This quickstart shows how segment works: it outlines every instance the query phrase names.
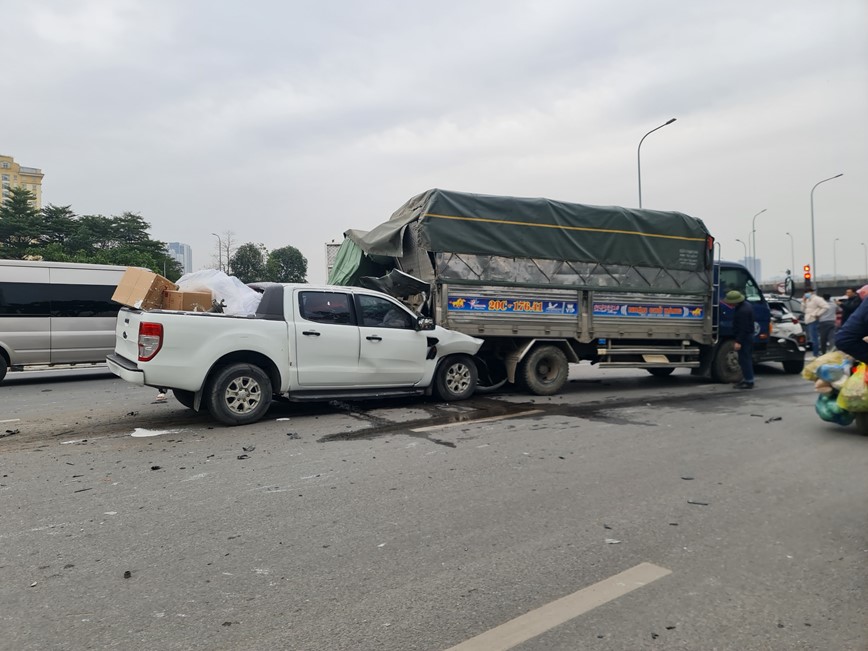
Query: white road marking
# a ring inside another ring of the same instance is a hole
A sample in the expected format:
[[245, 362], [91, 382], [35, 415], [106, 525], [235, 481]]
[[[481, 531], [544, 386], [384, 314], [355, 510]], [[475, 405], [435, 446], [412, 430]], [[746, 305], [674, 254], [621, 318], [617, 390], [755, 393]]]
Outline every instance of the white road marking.
[[670, 574], [671, 570], [649, 563], [642, 563], [634, 567], [520, 616], [497, 627], [450, 648], [446, 651], [506, 651], [576, 617], [632, 591]]
[[10, 419], [0, 420], [0, 423], [7, 423], [20, 422], [20, 419], [16, 419]]
[[473, 425], [478, 423], [489, 422], [520, 417], [533, 414], [541, 413], [544, 411], [537, 409], [511, 414], [490, 417], [473, 420], [461, 421], [451, 423], [414, 428], [411, 429], [412, 432], [422, 432], [461, 426]]

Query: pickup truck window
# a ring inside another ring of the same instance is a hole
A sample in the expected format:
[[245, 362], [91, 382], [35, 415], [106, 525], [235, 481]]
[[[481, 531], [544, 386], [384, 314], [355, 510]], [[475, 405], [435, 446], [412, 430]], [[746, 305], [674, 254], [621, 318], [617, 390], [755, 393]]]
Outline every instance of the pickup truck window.
[[378, 327], [415, 330], [415, 319], [407, 312], [393, 303], [379, 297], [360, 294], [358, 298], [361, 325], [365, 327]]
[[345, 293], [331, 292], [299, 292], [299, 308], [301, 317], [306, 320], [319, 323], [346, 325], [353, 324], [354, 320], [350, 306], [349, 296]]

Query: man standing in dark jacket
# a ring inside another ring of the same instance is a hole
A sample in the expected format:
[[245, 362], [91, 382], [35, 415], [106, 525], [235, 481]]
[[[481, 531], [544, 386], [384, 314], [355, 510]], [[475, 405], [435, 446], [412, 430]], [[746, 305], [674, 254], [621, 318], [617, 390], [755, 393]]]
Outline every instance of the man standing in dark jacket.
[[[838, 349], [850, 355], [861, 362], [868, 363], [868, 344], [865, 340], [868, 335], [868, 298], [868, 284], [858, 291], [862, 299], [861, 303], [854, 313], [850, 316], [838, 332], [835, 342]], [[865, 289], [865, 296], [861, 295]]]
[[735, 384], [735, 388], [744, 389], [752, 389], [754, 385], [754, 375], [752, 354], [755, 330], [755, 320], [752, 306], [745, 299], [744, 295], [735, 289], [726, 293], [724, 302], [734, 309], [733, 318], [733, 326], [735, 341], [734, 347], [738, 354], [738, 360], [743, 376], [742, 381]]
[[838, 301], [839, 304], [842, 310], [841, 317], [841, 327], [845, 324], [848, 319], [856, 310], [859, 306], [862, 300], [854, 288], [847, 288], [845, 292], [846, 298]]

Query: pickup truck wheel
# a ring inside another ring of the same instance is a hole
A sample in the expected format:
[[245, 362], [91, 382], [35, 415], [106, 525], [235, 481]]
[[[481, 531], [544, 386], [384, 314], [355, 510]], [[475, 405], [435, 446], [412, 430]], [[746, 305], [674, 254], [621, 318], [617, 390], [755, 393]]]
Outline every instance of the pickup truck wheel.
[[673, 373], [675, 369], [672, 367], [658, 367], [656, 368], [648, 368], [646, 369], [648, 373], [655, 377], [667, 377]]
[[176, 400], [183, 406], [189, 409], [193, 409], [195, 397], [195, 393], [191, 391], [177, 389], [173, 389], [173, 394]]
[[788, 360], [782, 362], [783, 369], [786, 374], [799, 374], [803, 370], [804, 364], [803, 358], [798, 360]]
[[868, 412], [864, 413], [860, 412], [854, 414], [855, 418], [854, 420], [855, 426], [860, 434], [864, 436], [868, 436]]
[[477, 385], [478, 373], [476, 365], [472, 358], [466, 355], [455, 355], [449, 357], [441, 363], [437, 370], [434, 387], [436, 395], [443, 401], [455, 401], [467, 399], [473, 395]]
[[221, 422], [228, 425], [240, 425], [256, 422], [267, 412], [272, 399], [272, 389], [269, 377], [260, 367], [250, 364], [233, 364], [218, 371], [210, 385], [207, 402], [211, 415]]
[[1, 352], [0, 355], [0, 382], [4, 379], [7, 373], [8, 365], [5, 358]]
[[738, 354], [735, 348], [735, 340], [726, 340], [720, 344], [716, 352], [711, 368], [712, 379], [717, 382], [724, 383], [734, 383], [742, 380], [742, 373], [738, 361]]
[[560, 348], [550, 345], [545, 345], [534, 348], [523, 361], [520, 370], [522, 384], [532, 393], [536, 395], [554, 395], [561, 389], [567, 380], [569, 371], [567, 358]]

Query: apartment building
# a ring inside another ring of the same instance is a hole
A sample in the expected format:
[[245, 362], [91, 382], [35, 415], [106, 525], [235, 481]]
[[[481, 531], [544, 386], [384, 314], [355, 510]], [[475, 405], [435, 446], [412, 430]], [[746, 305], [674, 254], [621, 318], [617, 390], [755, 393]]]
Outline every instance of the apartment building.
[[188, 244], [177, 242], [170, 242], [168, 245], [168, 252], [171, 256], [173, 258], [181, 264], [184, 273], [189, 273], [193, 271], [192, 266], [192, 249]]
[[35, 207], [40, 210], [42, 206], [42, 180], [44, 175], [40, 169], [36, 168], [23, 166], [15, 162], [12, 156], [0, 154], [0, 198], [4, 200], [8, 197], [12, 187], [22, 187], [32, 192], [35, 196]]

